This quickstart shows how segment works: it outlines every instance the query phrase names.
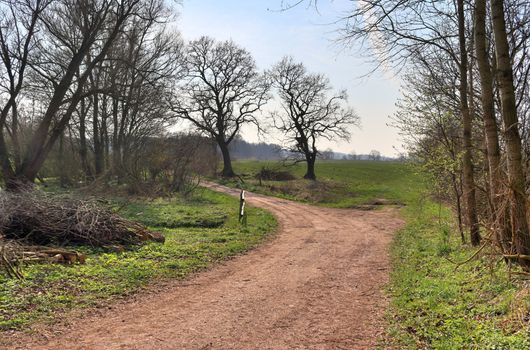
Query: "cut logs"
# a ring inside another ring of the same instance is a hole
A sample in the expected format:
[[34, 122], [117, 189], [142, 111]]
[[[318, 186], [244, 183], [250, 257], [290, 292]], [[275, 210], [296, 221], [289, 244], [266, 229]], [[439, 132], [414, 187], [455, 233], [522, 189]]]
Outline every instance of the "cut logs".
[[22, 279], [23, 275], [21, 269], [22, 264], [29, 263], [58, 263], [71, 265], [72, 264], [84, 264], [86, 260], [86, 256], [79, 252], [42, 246], [24, 246], [15, 242], [11, 242], [0, 239], [0, 269], [6, 272], [9, 277]]
[[14, 253], [15, 258], [19, 261], [26, 262], [47, 262], [69, 264], [76, 264], [74, 263], [84, 264], [86, 260], [86, 256], [84, 254], [74, 251], [60, 249], [43, 246], [21, 246], [22, 249]]

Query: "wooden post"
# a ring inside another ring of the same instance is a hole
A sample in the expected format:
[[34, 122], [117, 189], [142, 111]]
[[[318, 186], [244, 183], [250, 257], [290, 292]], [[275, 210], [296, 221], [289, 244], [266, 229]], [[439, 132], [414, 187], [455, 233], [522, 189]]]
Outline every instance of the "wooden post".
[[240, 194], [240, 198], [239, 215], [239, 222], [241, 222], [244, 217], [245, 213], [244, 214], [245, 206], [245, 192], [243, 189]]

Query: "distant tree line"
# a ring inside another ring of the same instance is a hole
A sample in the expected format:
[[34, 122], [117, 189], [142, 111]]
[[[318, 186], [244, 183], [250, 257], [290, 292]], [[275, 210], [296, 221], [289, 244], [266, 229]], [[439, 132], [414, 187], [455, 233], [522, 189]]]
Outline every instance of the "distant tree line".
[[274, 160], [281, 159], [283, 155], [282, 147], [280, 145], [276, 144], [261, 142], [257, 143], [253, 143], [245, 141], [240, 135], [234, 139], [229, 148], [230, 151], [234, 159], [245, 159], [268, 160]]

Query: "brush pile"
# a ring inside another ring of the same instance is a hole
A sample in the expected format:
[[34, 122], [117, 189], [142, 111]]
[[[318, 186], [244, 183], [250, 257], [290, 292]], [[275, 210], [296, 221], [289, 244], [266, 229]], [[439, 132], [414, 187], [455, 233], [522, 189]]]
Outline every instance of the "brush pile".
[[7, 239], [12, 239], [23, 242], [25, 244], [62, 246], [67, 245], [87, 245], [101, 247], [136, 244], [150, 240], [163, 242], [164, 238], [161, 234], [149, 231], [145, 226], [121, 217], [110, 210], [102, 207], [95, 201], [53, 196], [36, 191], [17, 193], [0, 192], [0, 235]]

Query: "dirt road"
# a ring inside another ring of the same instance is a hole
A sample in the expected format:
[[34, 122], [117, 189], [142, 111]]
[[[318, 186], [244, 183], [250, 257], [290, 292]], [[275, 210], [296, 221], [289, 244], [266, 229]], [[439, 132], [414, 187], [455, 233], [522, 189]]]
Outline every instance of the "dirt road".
[[[82, 320], [66, 332], [46, 339], [41, 338], [19, 348], [38, 349], [246, 349], [372, 349], [384, 328], [383, 314], [387, 303], [380, 290], [388, 280], [389, 264], [387, 249], [393, 233], [402, 223], [393, 210], [363, 211], [321, 208], [269, 197], [247, 194], [249, 204], [269, 209], [277, 216], [280, 226], [278, 236], [261, 247], [184, 281], [178, 282], [158, 293], [149, 294]], [[215, 185], [210, 185], [220, 191], [236, 194], [240, 192]]]

